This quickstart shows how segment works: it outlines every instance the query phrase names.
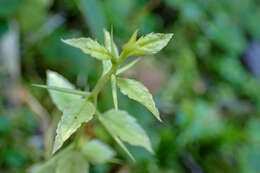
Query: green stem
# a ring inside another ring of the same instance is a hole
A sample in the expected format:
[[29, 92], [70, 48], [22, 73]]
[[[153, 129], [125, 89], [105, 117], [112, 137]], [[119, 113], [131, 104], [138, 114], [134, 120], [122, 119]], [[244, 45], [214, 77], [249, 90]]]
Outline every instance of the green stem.
[[[112, 62], [112, 68], [103, 76], [99, 79], [96, 85], [90, 94], [88, 98], [96, 105], [97, 105], [97, 97], [99, 93], [105, 84], [112, 76], [112, 75], [116, 74], [117, 71], [120, 64], [127, 58], [127, 54], [123, 51], [120, 56], [117, 60], [116, 62]], [[77, 132], [76, 139], [76, 146], [79, 147], [80, 143], [80, 139], [82, 136], [84, 131], [80, 130]], [[83, 126], [81, 129], [84, 129]]]
[[92, 89], [91, 95], [90, 97], [94, 98], [94, 101], [96, 105], [96, 100], [98, 95], [100, 91], [108, 80], [109, 80], [114, 73], [115, 75], [119, 66], [126, 58], [127, 54], [123, 51], [120, 56], [118, 60], [112, 65], [112, 67], [104, 76], [100, 78], [93, 90]]
[[94, 98], [98, 96], [96, 95], [98, 95], [100, 91], [108, 80], [109, 80], [113, 73], [114, 75], [118, 67], [118, 64], [117, 63], [113, 65], [109, 72], [105, 74], [102, 78], [100, 78], [95, 87], [92, 91], [91, 96], [91, 97], [95, 97]]

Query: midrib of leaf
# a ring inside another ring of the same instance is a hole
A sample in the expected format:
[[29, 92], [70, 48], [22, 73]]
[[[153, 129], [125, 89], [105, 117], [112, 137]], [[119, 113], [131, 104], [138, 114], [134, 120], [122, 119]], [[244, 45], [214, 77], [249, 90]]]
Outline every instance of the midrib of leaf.
[[[139, 41], [138, 39], [137, 44], [141, 46], [145, 46], [147, 44], [153, 44], [153, 42], [160, 41], [163, 36], [162, 34], [162, 36], [155, 38], [144, 41], [140, 42], [142, 43], [138, 42]], [[144, 38], [144, 37], [143, 36], [143, 38]]]
[[[134, 89], [136, 88], [130, 87], [128, 87], [128, 91], [129, 90], [135, 94], [136, 95], [138, 95], [138, 92]], [[132, 96], [126, 92], [123, 92], [122, 88], [121, 90], [122, 92], [130, 98], [132, 98]], [[122, 83], [126, 84], [127, 86], [128, 84], [127, 80], [123, 80], [119, 79], [121, 82]], [[147, 89], [146, 91], [148, 91]], [[134, 100], [136, 100], [135, 98]]]
[[[94, 51], [101, 53], [99, 54], [105, 54], [109, 56], [112, 56], [109, 52], [104, 49], [90, 48], [93, 52]], [[100, 44], [100, 46], [101, 46], [101, 45]]]
[[[81, 124], [77, 125], [75, 129], [71, 130], [72, 134], [71, 132], [71, 135], [66, 138], [63, 137], [63, 139], [62, 137], [63, 143], [78, 129], [81, 125], [83, 123], [87, 121], [90, 121], [90, 119], [83, 121]], [[74, 118], [75, 120], [78, 115], [79, 117], [79, 115], [83, 110], [87, 103], [87, 100], [85, 100], [84, 104], [82, 106], [78, 112], [77, 112], [75, 117]], [[52, 153], [54, 154], [56, 151], [62, 147], [62, 143], [61, 146], [57, 147], [59, 148], [54, 148]], [[62, 120], [63, 119], [66, 117], [62, 116]]]
[[[125, 87], [120, 87], [120, 84], [119, 86], [120, 90], [123, 94], [128, 96], [129, 98], [134, 100], [142, 104], [160, 121], [162, 121], [159, 116], [159, 113], [153, 100], [153, 98], [152, 94], [150, 94], [149, 90], [141, 83], [137, 81], [130, 79], [126, 79], [118, 77], [118, 84], [120, 83], [126, 86], [130, 85], [131, 87], [131, 83], [137, 83], [137, 85], [143, 85], [142, 88], [130, 87], [127, 88], [128, 91], [131, 91], [129, 92], [123, 89]], [[144, 101], [148, 98], [153, 101], [148, 104]], [[143, 92], [147, 92], [147, 95], [143, 94]], [[135, 96], [131, 96], [133, 95], [130, 93], [134, 93]], [[140, 92], [136, 92], [139, 90]], [[137, 96], [138, 94], [138, 97], [134, 97]], [[153, 109], [154, 107], [156, 109]], [[129, 80], [129, 82], [127, 81]], [[141, 92], [141, 94], [139, 93]], [[153, 108], [151, 108], [152, 106]]]
[[[116, 137], [120, 138], [130, 144], [135, 145], [141, 145], [139, 144], [134, 144], [128, 139], [129, 140], [125, 140], [124, 136], [133, 136], [133, 135], [137, 137], [137, 139], [143, 138], [142, 134], [140, 137], [139, 133], [135, 133], [135, 128], [131, 127], [129, 127], [134, 129], [134, 131], [130, 131], [126, 129], [128, 129], [128, 127], [127, 121], [126, 124], [125, 129], [120, 128], [121, 125], [120, 122], [116, 121], [112, 118], [109, 116], [102, 116], [104, 117], [102, 118], [107, 120], [107, 122], [112, 122], [110, 123], [109, 123], [110, 127], [114, 127], [108, 129], [110, 130], [116, 134], [117, 134]], [[133, 117], [129, 115], [128, 114], [129, 119], [127, 119], [127, 120], [135, 125], [137, 125], [136, 119]], [[137, 128], [138, 128], [138, 132], [141, 132], [145, 134], [145, 131], [141, 128], [137, 126], [133, 126]], [[118, 132], [122, 132], [123, 130], [124, 135], [123, 135], [124, 137], [121, 136], [121, 133], [116, 133]], [[142, 147], [147, 147], [151, 149], [150, 146], [145, 145]], [[153, 152], [152, 150], [151, 152]]]

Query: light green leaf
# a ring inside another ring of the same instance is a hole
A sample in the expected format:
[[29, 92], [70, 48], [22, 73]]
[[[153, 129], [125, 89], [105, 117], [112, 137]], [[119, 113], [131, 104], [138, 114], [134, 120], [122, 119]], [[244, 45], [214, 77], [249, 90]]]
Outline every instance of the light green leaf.
[[75, 151], [71, 151], [64, 156], [58, 161], [57, 166], [56, 173], [88, 173], [88, 170], [89, 166], [87, 161], [80, 152]]
[[56, 173], [57, 161], [69, 152], [74, 148], [74, 145], [70, 145], [67, 147], [59, 153], [44, 163], [39, 165], [39, 166], [36, 167], [38, 168], [33, 168], [32, 173]]
[[115, 156], [115, 152], [114, 151], [111, 147], [100, 141], [95, 139], [93, 139], [85, 144], [82, 148], [82, 152], [87, 159], [94, 164], [103, 163], [104, 163], [111, 160]]
[[137, 101], [145, 106], [148, 110], [152, 112], [155, 117], [160, 121], [162, 121], [160, 117], [158, 109], [157, 109], [153, 100], [153, 98], [148, 89], [141, 83], [137, 81], [131, 79], [121, 78], [118, 77], [117, 79], [117, 83], [122, 93], [126, 95], [130, 98]]
[[57, 130], [57, 134], [55, 138], [54, 148], [53, 149], [53, 153], [55, 153], [71, 135], [80, 127], [83, 122], [87, 122], [91, 120], [93, 117], [94, 112], [95, 114], [95, 109], [94, 105], [90, 102], [84, 99], [74, 99], [68, 106], [64, 111], [61, 119], [58, 125]]
[[[77, 95], [64, 93], [51, 90], [48, 90], [50, 94], [53, 101], [58, 108], [59, 110], [63, 111], [73, 99], [81, 98], [81, 96]], [[67, 89], [75, 89], [75, 88], [69, 81], [59, 74], [55, 72], [48, 70], [47, 73], [47, 85], [49, 86], [66, 88]]]
[[[105, 46], [108, 51], [114, 56], [116, 57], [114, 58], [118, 58], [119, 56], [118, 48], [117, 47], [110, 35], [108, 31], [104, 29], [104, 30]], [[103, 65], [103, 75], [104, 75], [112, 68], [112, 64], [111, 60], [104, 60], [102, 61]]]
[[114, 104], [114, 108], [117, 110], [118, 110], [118, 106], [117, 91], [116, 80], [116, 76], [114, 75], [111, 76], [111, 81], [112, 95]]
[[136, 42], [138, 33], [138, 30], [136, 30], [132, 35], [129, 40], [128, 43], [132, 43]]
[[52, 160], [50, 160], [45, 163], [41, 165], [37, 165], [37, 167], [32, 169], [32, 170], [29, 171], [32, 173], [56, 173], [56, 164], [57, 162], [51, 159]]
[[114, 134], [113, 134], [109, 128], [107, 128], [103, 121], [100, 119], [102, 119], [100, 114], [97, 115], [99, 115], [98, 118], [103, 126], [104, 126], [107, 131], [114, 139], [118, 144], [127, 154], [135, 163], [135, 160], [131, 153], [130, 153], [122, 141]]
[[173, 34], [153, 33], [151, 33], [147, 35], [140, 38], [136, 41], [134, 41], [136, 36], [132, 36], [128, 43], [124, 45], [123, 50], [123, 51], [127, 52], [127, 56], [138, 56], [151, 54], [155, 54], [166, 46], [170, 40], [172, 38]]
[[127, 70], [136, 64], [140, 59], [139, 57], [138, 59], [136, 59], [128, 64], [117, 70], [116, 75], [120, 74]]
[[103, 67], [103, 72], [102, 76], [103, 76], [107, 73], [108, 73], [111, 68], [112, 68], [112, 64], [111, 60], [104, 60], [102, 61]]
[[114, 42], [112, 37], [108, 31], [104, 29], [105, 45], [106, 49], [109, 50], [110, 53], [112, 53], [114, 49], [114, 53], [117, 59], [119, 56], [119, 52], [117, 47], [115, 43]]
[[112, 56], [110, 52], [104, 47], [98, 43], [99, 42], [93, 40], [89, 38], [80, 38], [76, 39], [72, 39], [62, 40], [63, 42], [68, 44], [74, 47], [79, 48], [84, 52], [84, 53], [89, 54], [93, 57], [94, 57], [100, 60], [108, 60], [112, 58]]
[[119, 111], [117, 111], [113, 109], [106, 112], [102, 115], [100, 116], [100, 120], [109, 131], [112, 135], [118, 137], [124, 141], [128, 142], [129, 144], [137, 146], [141, 146], [147, 149], [148, 151], [153, 152], [150, 141], [144, 130], [139, 125], [136, 121], [136, 119], [131, 116], [125, 111], [117, 110]]

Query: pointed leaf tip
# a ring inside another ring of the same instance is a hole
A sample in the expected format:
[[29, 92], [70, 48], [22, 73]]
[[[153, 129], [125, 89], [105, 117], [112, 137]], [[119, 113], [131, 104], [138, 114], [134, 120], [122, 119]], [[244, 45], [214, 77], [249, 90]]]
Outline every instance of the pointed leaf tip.
[[159, 112], [155, 105], [152, 94], [149, 91], [142, 83], [131, 79], [122, 78], [118, 77], [117, 80], [117, 85], [119, 86], [120, 90], [123, 94], [128, 96], [130, 98], [137, 101], [142, 104], [161, 122], [163, 122], [162, 121], [160, 117]]
[[63, 111], [67, 106], [70, 101], [74, 99], [80, 98], [82, 96], [72, 94], [68, 94], [60, 92], [54, 91], [56, 88], [56, 90], [71, 91], [75, 90], [75, 88], [73, 84], [72, 84], [65, 78], [61, 75], [53, 71], [49, 70], [47, 70], [47, 86], [39, 85], [38, 86], [38, 87], [47, 88], [50, 94], [53, 101], [59, 110]]
[[141, 37], [136, 41], [132, 41], [135, 39], [133, 39], [134, 37], [132, 36], [128, 43], [125, 46], [124, 44], [123, 50], [126, 52], [128, 52], [128, 56], [139, 56], [151, 54], [154, 54], [158, 52], [166, 46], [172, 37], [173, 35], [172, 33], [168, 34], [158, 33], [151, 33]]

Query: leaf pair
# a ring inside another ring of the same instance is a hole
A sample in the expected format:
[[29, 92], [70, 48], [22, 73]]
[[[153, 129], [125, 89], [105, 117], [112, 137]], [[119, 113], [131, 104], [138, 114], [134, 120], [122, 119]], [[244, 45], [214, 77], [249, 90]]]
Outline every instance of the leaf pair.
[[112, 161], [115, 154], [114, 150], [110, 147], [102, 142], [96, 139], [94, 139], [84, 144], [80, 151], [76, 150], [74, 146], [75, 145], [72, 145], [68, 147], [58, 154], [43, 164], [38, 167], [33, 171], [31, 172], [36, 173], [87, 173], [88, 171], [89, 165], [88, 161], [94, 164], [101, 164], [110, 161]]
[[[80, 91], [75, 90], [75, 87], [66, 79], [62, 76], [55, 72], [49, 71], [47, 73], [47, 87], [52, 98], [52, 99], [56, 105], [63, 113], [62, 117], [58, 124], [53, 150], [54, 154], [72, 134], [80, 127], [82, 123], [90, 121], [92, 119], [96, 109], [94, 105], [86, 99], [79, 95], [75, 95], [75, 92], [83, 94], [87, 94]], [[58, 92], [49, 88], [53, 87], [57, 90], [60, 86], [64, 88], [63, 92]], [[71, 93], [65, 89], [70, 89]]]
[[152, 33], [146, 35], [141, 37], [137, 40], [137, 30], [131, 37], [127, 44], [126, 43], [123, 47], [123, 51], [125, 51], [128, 57], [129, 56], [139, 56], [151, 54], [154, 54], [158, 52], [166, 46], [170, 40], [172, 38], [173, 34]]
[[[61, 40], [65, 43], [77, 48], [80, 48], [84, 53], [89, 54], [93, 57], [97, 59], [102, 60], [104, 70], [103, 71], [103, 75], [109, 71], [110, 68], [111, 70], [112, 65], [111, 60], [120, 58], [118, 49], [113, 40], [113, 34], [110, 35], [108, 31], [104, 30], [105, 43], [105, 47], [101, 45], [96, 41], [93, 40], [89, 38], [83, 38], [73, 39]], [[158, 52], [166, 46], [174, 34], [151, 33], [146, 35], [142, 37], [137, 40], [137, 32], [138, 34], [137, 30], [131, 37], [129, 41], [123, 47], [123, 53], [121, 54], [125, 54], [125, 59], [129, 56], [140, 56], [145, 55], [154, 54]]]
[[[123, 94], [128, 95], [128, 97], [139, 102], [144, 105], [147, 109], [151, 111], [156, 118], [160, 121], [161, 121], [158, 110], [155, 106], [152, 96], [149, 92], [147, 88], [141, 83], [137, 81], [129, 79], [119, 78], [115, 78], [117, 77], [113, 74], [111, 78], [112, 94], [114, 102], [114, 106], [116, 110], [118, 109], [118, 105], [116, 88], [116, 84], [118, 85], [120, 89]], [[152, 33], [142, 38], [142, 36], [136, 43], [137, 32], [137, 30], [132, 36], [129, 41], [126, 45], [131, 44], [136, 44], [143, 45], [143, 49], [147, 49], [153, 45], [151, 44], [155, 44], [160, 47], [156, 47], [156, 51], [158, 51], [164, 47], [168, 42], [172, 35], [170, 34], [164, 38], [161, 39], [157, 38], [160, 34], [156, 34]], [[115, 44], [111, 35], [105, 30], [104, 31], [105, 41], [105, 45], [108, 50], [112, 53], [114, 53], [118, 58], [118, 50]], [[107, 73], [112, 66], [112, 64], [110, 60], [103, 60], [103, 75]], [[119, 69], [116, 74], [117, 75], [132, 67], [139, 59], [133, 61], [127, 65]], [[149, 40], [150, 38], [150, 42], [147, 42]], [[162, 34], [163, 35], [168, 35], [166, 34]], [[146, 44], [145, 43], [146, 40]]]

